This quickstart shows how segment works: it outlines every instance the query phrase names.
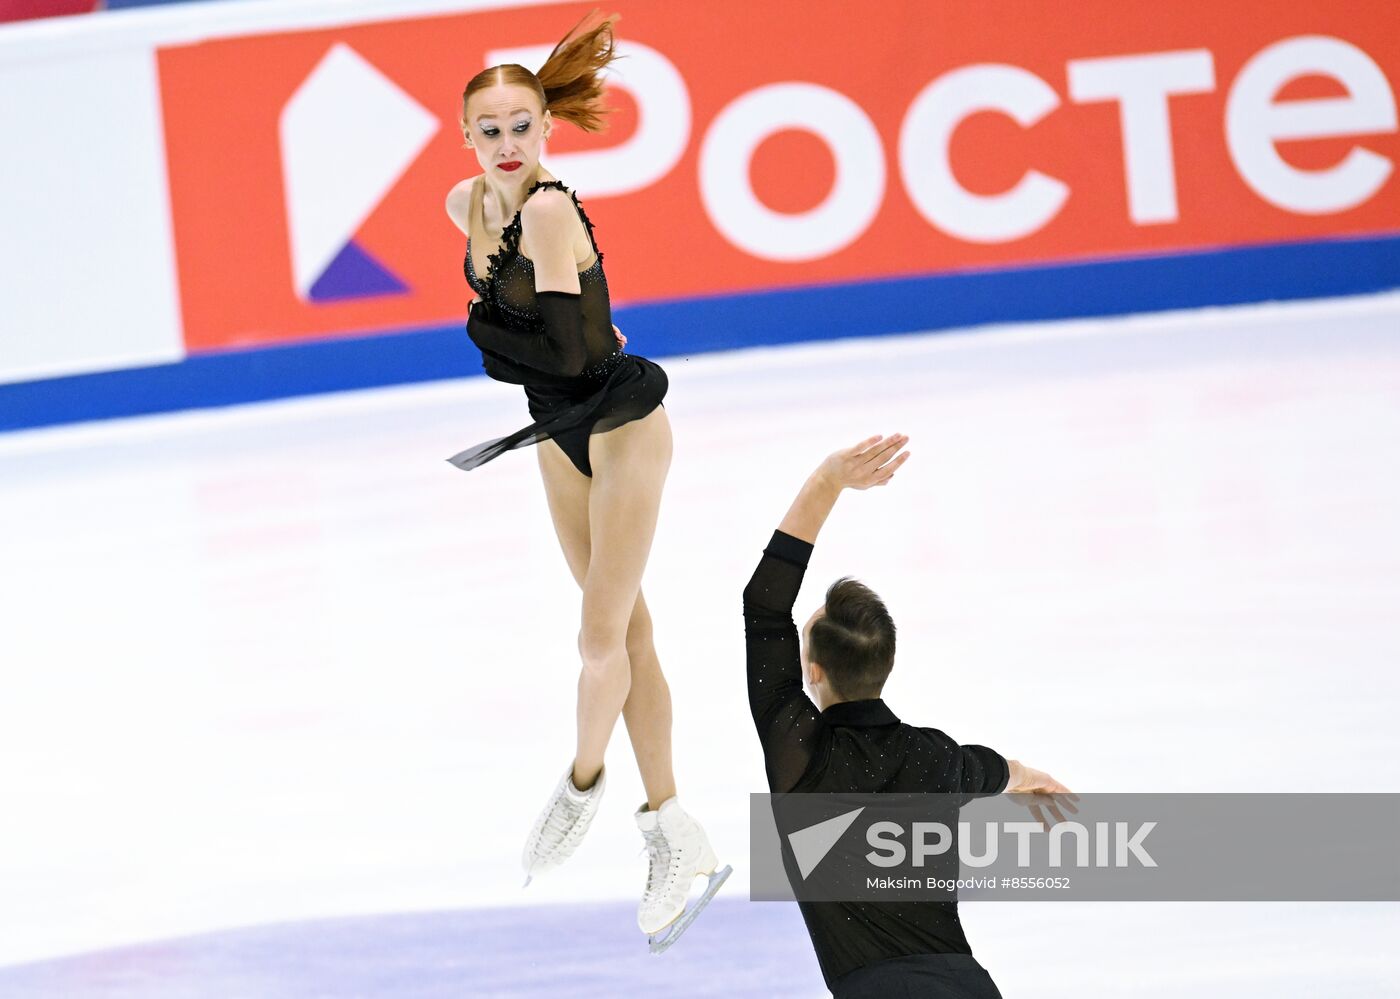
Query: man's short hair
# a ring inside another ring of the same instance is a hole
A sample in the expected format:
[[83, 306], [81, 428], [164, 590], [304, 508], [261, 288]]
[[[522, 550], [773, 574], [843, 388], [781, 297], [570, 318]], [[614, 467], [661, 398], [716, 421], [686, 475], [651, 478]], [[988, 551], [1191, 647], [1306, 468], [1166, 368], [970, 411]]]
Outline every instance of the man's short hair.
[[834, 692], [845, 701], [879, 697], [894, 661], [896, 634], [895, 625], [884, 603], [868, 586], [850, 577], [841, 577], [828, 588], [825, 598], [825, 613], [812, 623], [809, 642], [809, 659], [822, 666]]

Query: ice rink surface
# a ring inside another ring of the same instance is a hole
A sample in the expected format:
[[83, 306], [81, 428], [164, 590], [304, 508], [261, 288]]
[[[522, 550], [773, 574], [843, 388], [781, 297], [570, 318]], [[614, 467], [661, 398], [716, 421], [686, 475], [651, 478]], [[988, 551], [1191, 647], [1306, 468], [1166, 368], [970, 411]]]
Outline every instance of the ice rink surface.
[[[745, 699], [740, 591], [802, 479], [826, 453], [875, 433], [908, 432], [912, 457], [888, 488], [844, 495], [820, 537], [797, 612], [805, 619], [836, 575], [855, 574], [884, 596], [899, 627], [899, 654], [885, 697], [897, 714], [1046, 769], [1077, 791], [1400, 791], [1400, 294], [846, 341], [665, 359], [676, 451], [644, 586], [674, 701], [679, 796], [735, 871], [715, 905], [667, 956], [650, 958], [632, 917], [646, 874], [631, 813], [644, 798], [621, 724], [610, 747], [608, 795], [586, 842], [568, 865], [521, 890], [519, 846], [572, 752], [578, 596], [551, 528], [533, 450], [519, 450], [465, 474], [445, 457], [529, 422], [518, 388], [475, 378], [0, 436], [0, 996], [616, 996], [663, 985], [671, 996], [826, 996], [795, 908], [747, 901], [747, 796], [765, 784]], [[962, 906], [970, 943], [1007, 996], [1384, 996], [1400, 990], [1400, 904], [978, 903]], [[652, 356], [641, 334], [628, 349]]]

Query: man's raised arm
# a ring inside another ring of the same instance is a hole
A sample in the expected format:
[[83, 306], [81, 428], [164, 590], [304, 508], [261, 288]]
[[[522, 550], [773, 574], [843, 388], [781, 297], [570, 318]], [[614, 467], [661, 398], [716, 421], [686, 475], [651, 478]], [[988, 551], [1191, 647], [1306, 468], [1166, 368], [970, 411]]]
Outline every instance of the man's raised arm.
[[806, 769], [820, 713], [804, 692], [798, 630], [791, 614], [818, 533], [843, 488], [865, 488], [886, 483], [908, 455], [893, 456], [909, 439], [903, 435], [873, 437], [828, 456], [808, 478], [774, 534], [743, 593], [749, 699], [752, 713], [764, 750], [770, 785], [776, 791], [790, 790]]
[[804, 692], [798, 632], [791, 613], [812, 551], [812, 544], [778, 529], [773, 534], [743, 594], [749, 702], [768, 765], [771, 786], [786, 791], [805, 769], [805, 761], [796, 755], [805, 733], [815, 725], [819, 713]]

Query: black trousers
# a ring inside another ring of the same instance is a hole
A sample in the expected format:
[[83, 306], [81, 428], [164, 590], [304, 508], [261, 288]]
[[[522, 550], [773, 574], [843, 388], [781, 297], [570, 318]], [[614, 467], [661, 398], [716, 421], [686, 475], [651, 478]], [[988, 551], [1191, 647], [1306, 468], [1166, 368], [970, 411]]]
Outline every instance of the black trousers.
[[988, 973], [971, 954], [926, 954], [887, 959], [857, 969], [843, 976], [833, 984], [833, 999], [1002, 999], [1002, 995]]

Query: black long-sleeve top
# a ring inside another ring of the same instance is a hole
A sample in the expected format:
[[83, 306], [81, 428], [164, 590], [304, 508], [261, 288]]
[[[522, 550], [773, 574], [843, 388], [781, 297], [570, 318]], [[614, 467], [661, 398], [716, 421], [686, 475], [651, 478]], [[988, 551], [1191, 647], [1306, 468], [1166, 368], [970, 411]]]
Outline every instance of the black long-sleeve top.
[[[576, 196], [559, 181], [538, 181], [527, 192], [521, 208], [503, 230], [499, 250], [490, 256], [487, 278], [479, 278], [473, 265], [469, 235], [463, 265], [468, 284], [482, 297], [470, 307], [466, 328], [470, 338], [482, 352], [484, 370], [494, 379], [515, 384], [570, 387], [620, 350], [612, 330], [609, 292], [601, 254], [593, 237], [593, 225]], [[520, 253], [524, 202], [545, 187], [566, 191], [587, 231], [595, 261], [579, 273], [580, 292], [536, 291], [534, 262]], [[480, 215], [481, 180], [473, 184], [471, 218]]]
[[[880, 698], [840, 702], [820, 712], [803, 690], [798, 631], [792, 610], [814, 546], [777, 529], [743, 593], [750, 706], [764, 754], [769, 787], [772, 792], [924, 792], [992, 794], [1003, 791], [1010, 775], [1005, 757], [982, 745], [960, 745], [940, 730], [903, 724]], [[971, 953], [953, 901], [813, 902], [798, 900], [827, 986], [855, 969], [889, 958], [928, 953]]]

